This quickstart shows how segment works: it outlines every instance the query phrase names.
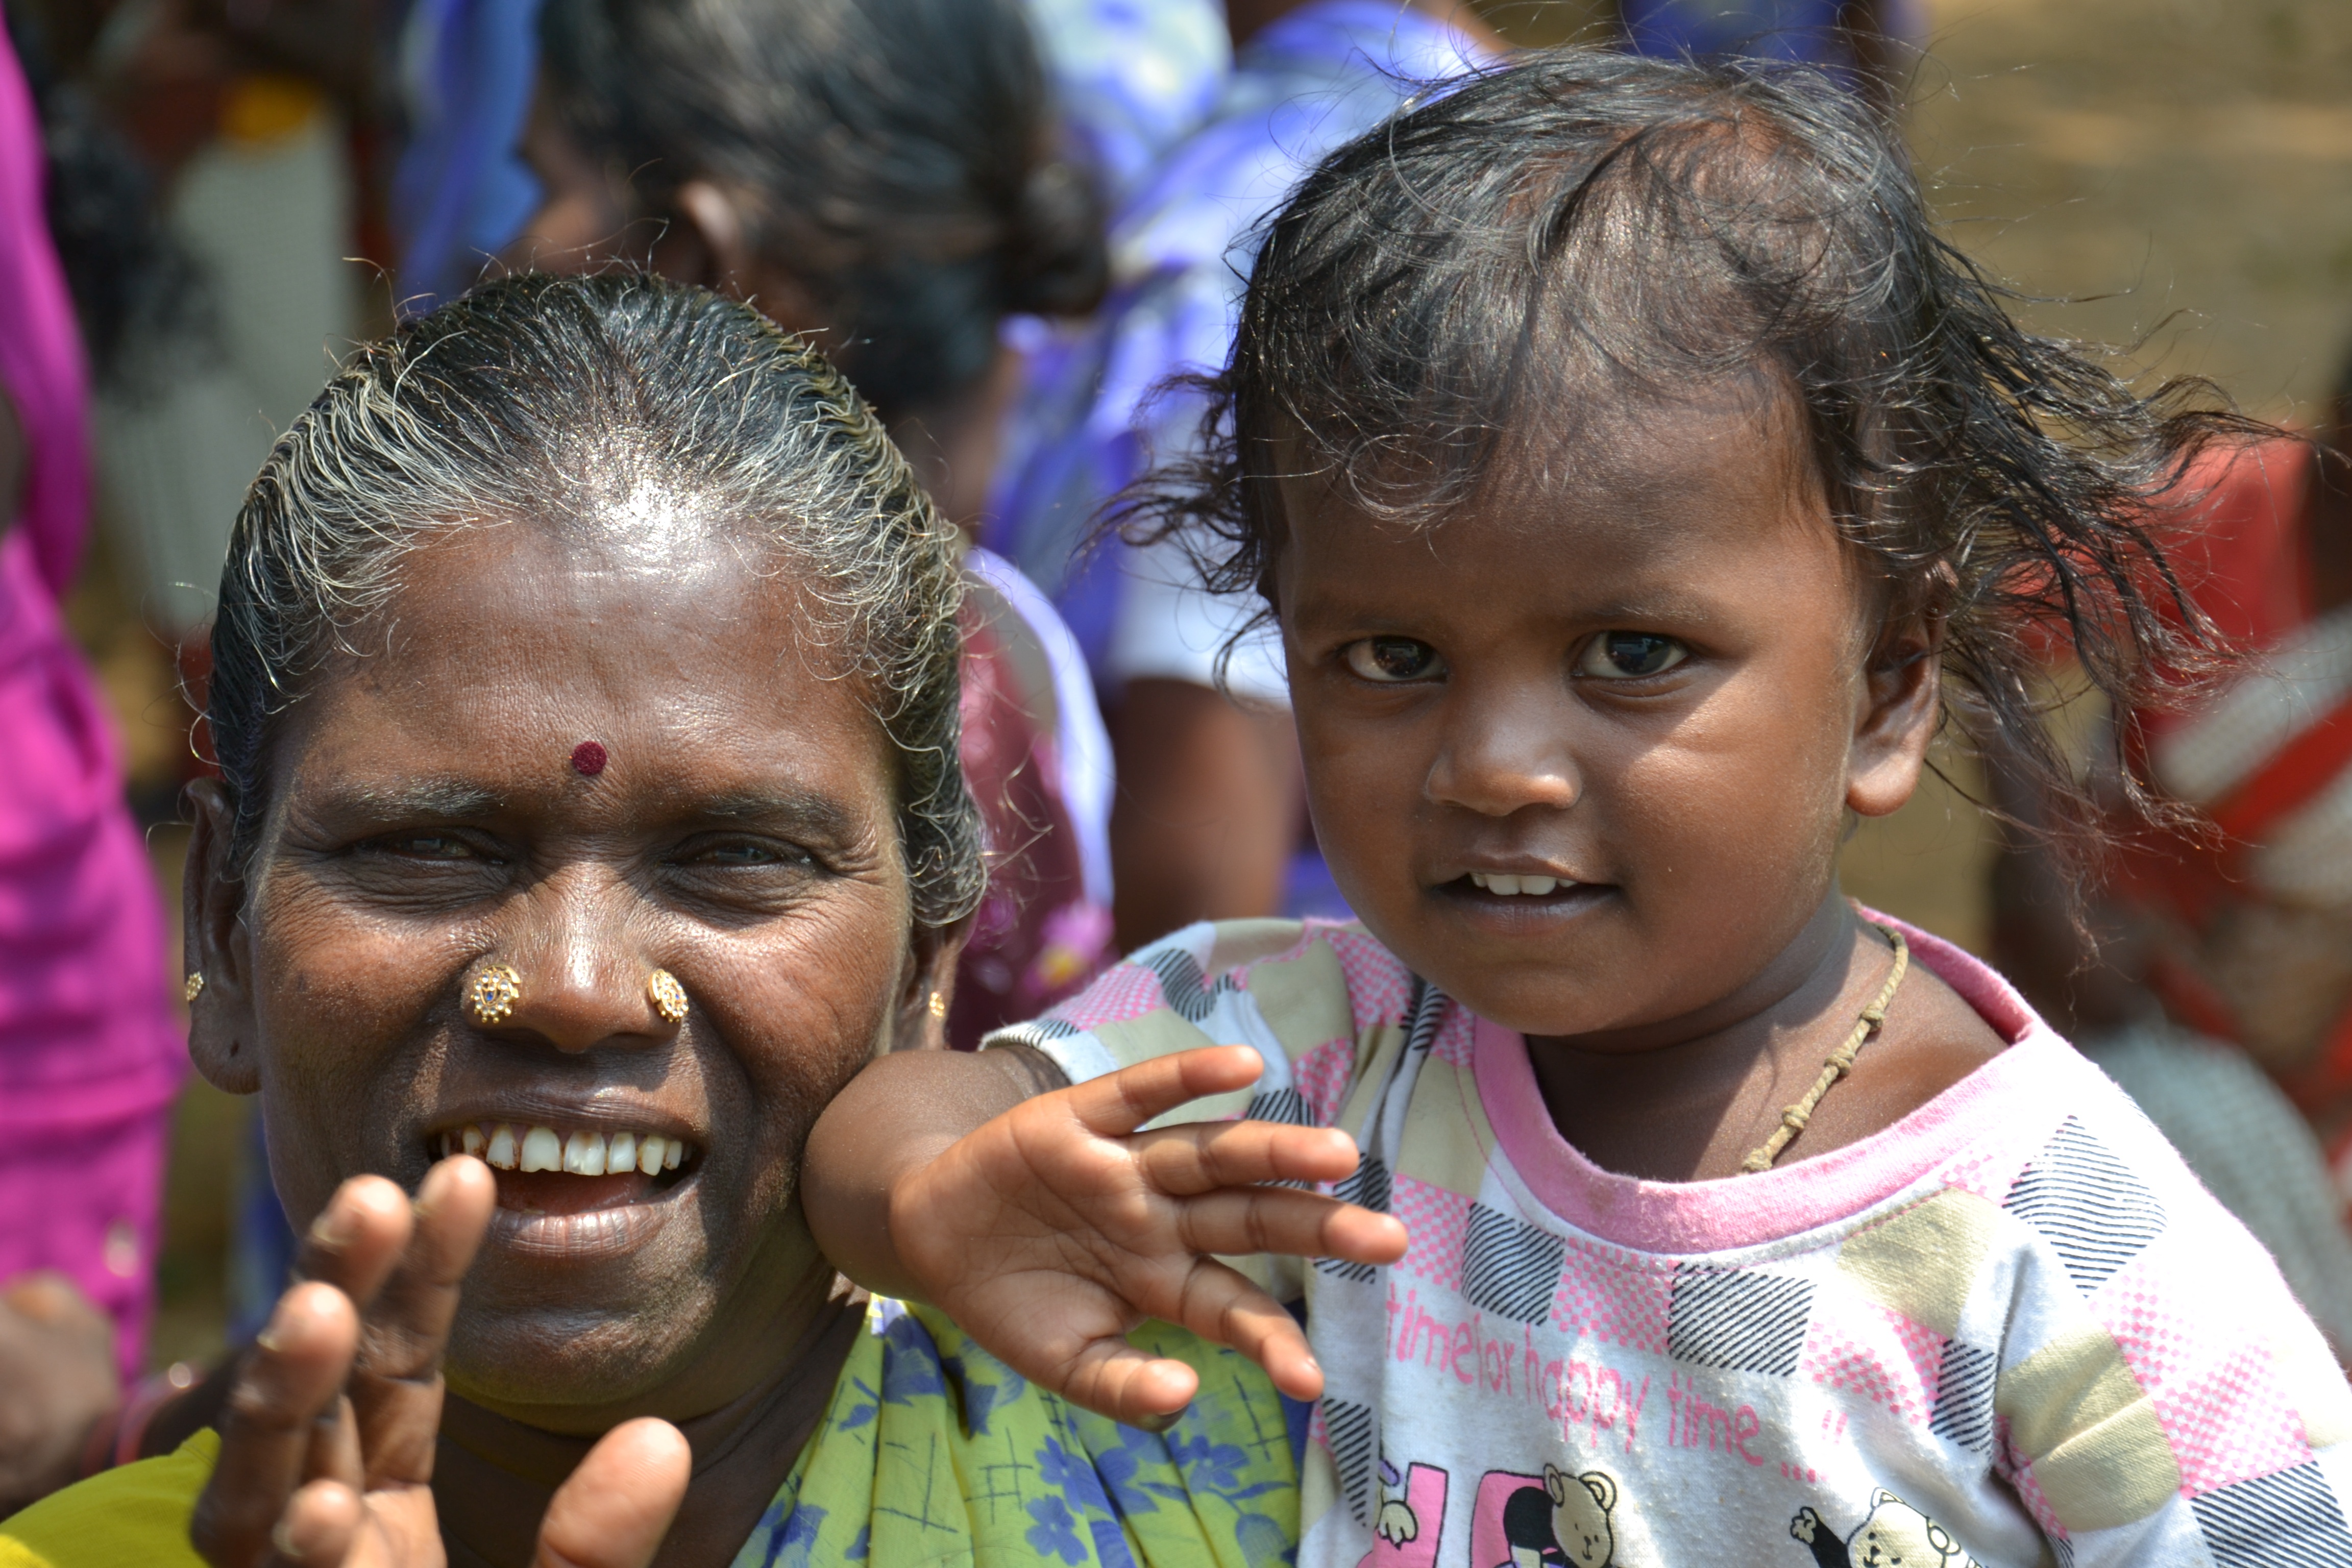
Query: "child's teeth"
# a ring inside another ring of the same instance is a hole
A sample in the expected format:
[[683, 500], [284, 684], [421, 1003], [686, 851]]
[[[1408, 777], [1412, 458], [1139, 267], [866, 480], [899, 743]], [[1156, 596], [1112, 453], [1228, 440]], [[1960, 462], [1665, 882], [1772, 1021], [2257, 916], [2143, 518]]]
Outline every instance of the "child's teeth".
[[521, 1142], [520, 1169], [525, 1173], [561, 1170], [562, 1163], [562, 1146], [552, 1128], [530, 1127]]
[[603, 1134], [575, 1131], [567, 1140], [564, 1149], [562, 1168], [567, 1173], [586, 1175], [603, 1175], [605, 1170], [606, 1144]]
[[662, 1169], [668, 1141], [660, 1135], [648, 1135], [640, 1142], [637, 1150], [637, 1166], [641, 1173], [650, 1175], [658, 1173]]
[[1468, 877], [1475, 886], [1494, 894], [1504, 896], [1547, 896], [1561, 885], [1561, 879], [1538, 875], [1519, 875], [1471, 872]]
[[666, 1170], [676, 1170], [681, 1163], [683, 1148], [682, 1142], [673, 1140], [668, 1142], [665, 1150], [663, 1164]]
[[483, 1153], [486, 1144], [486, 1140], [480, 1127], [469, 1125], [462, 1129], [460, 1135], [462, 1150], [467, 1154], [478, 1156]]
[[518, 1163], [516, 1137], [511, 1126], [500, 1123], [492, 1131], [484, 1157], [487, 1163], [496, 1169], [515, 1170]]
[[610, 1138], [606, 1169], [614, 1174], [625, 1173], [636, 1165], [636, 1135], [627, 1131], [614, 1133]]

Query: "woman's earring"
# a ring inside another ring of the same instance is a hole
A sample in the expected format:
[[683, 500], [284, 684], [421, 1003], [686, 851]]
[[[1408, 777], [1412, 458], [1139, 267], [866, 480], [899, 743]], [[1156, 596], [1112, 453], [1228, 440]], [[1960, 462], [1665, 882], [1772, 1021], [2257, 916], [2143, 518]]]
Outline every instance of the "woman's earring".
[[646, 989], [649, 998], [659, 1016], [669, 1025], [683, 1023], [688, 1015], [688, 1002], [684, 987], [667, 969], [656, 968], [647, 977]]
[[193, 1005], [205, 986], [205, 977], [200, 970], [188, 972], [184, 983], [183, 998], [184, 1004]]
[[948, 1010], [948, 1005], [943, 992], [934, 989], [929, 995], [928, 1005], [930, 1016], [935, 1018], [945, 1019]]
[[477, 1023], [486, 1026], [496, 1025], [509, 1017], [521, 994], [520, 978], [515, 970], [506, 964], [492, 964], [482, 969], [467, 988], [466, 1004]]

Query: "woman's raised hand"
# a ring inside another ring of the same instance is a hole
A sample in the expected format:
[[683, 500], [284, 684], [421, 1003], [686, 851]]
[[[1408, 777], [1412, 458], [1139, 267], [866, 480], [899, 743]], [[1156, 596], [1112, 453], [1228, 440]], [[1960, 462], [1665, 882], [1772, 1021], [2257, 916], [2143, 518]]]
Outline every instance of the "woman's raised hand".
[[900, 1176], [889, 1189], [889, 1231], [898, 1261], [924, 1296], [1022, 1374], [1080, 1405], [1132, 1426], [1165, 1426], [1195, 1394], [1198, 1377], [1184, 1363], [1149, 1357], [1123, 1338], [1143, 1318], [1160, 1318], [1232, 1346], [1262, 1364], [1283, 1393], [1306, 1400], [1320, 1394], [1322, 1377], [1297, 1322], [1280, 1304], [1212, 1255], [1287, 1254], [1383, 1265], [1402, 1256], [1406, 1231], [1395, 1218], [1273, 1182], [1338, 1182], [1356, 1170], [1359, 1151], [1345, 1132], [1259, 1121], [1188, 1123], [1139, 1133], [1141, 1124], [1188, 1101], [1254, 1084], [1263, 1064], [1246, 1046], [1184, 1051], [1024, 1101]]
[[[480, 1161], [460, 1155], [435, 1165], [414, 1201], [383, 1177], [355, 1177], [339, 1189], [303, 1244], [298, 1284], [283, 1295], [267, 1329], [246, 1355], [222, 1420], [220, 1458], [190, 1525], [195, 1548], [215, 1568], [295, 1564], [307, 1568], [439, 1568], [446, 1559], [429, 1485], [443, 1399], [441, 1360], [465, 1275], [496, 1205], [494, 1177]], [[593, 1447], [551, 1500], [540, 1531], [537, 1568], [645, 1568], [685, 1496], [690, 1458], [684, 1436], [667, 1423], [646, 1417], [616, 1426]]]

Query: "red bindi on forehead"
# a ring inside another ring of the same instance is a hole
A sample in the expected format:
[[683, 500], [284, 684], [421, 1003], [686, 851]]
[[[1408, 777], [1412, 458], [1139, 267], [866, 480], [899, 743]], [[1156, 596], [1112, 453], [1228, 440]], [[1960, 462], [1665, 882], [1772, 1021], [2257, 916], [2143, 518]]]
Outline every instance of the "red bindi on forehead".
[[577, 773], [585, 777], [594, 777], [603, 772], [609, 759], [606, 748], [599, 742], [592, 740], [580, 742], [571, 752], [571, 764]]

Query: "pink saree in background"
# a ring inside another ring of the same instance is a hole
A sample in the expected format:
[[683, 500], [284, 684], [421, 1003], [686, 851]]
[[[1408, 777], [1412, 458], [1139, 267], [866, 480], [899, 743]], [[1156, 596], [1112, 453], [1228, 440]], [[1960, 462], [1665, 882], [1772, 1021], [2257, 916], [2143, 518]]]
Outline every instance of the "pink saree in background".
[[125, 807], [118, 745], [89, 672], [67, 635], [58, 606], [81, 550], [89, 500], [86, 375], [69, 297], [44, 222], [42, 142], [26, 80], [4, 35], [0, 37], [0, 380], [23, 431], [26, 478], [0, 540], [0, 1281], [34, 1268], [60, 1269], [114, 1318], [125, 1374], [138, 1373], [150, 1318], [168, 1110], [184, 1069], [185, 1048], [169, 1003], [162, 912], [141, 840]]

